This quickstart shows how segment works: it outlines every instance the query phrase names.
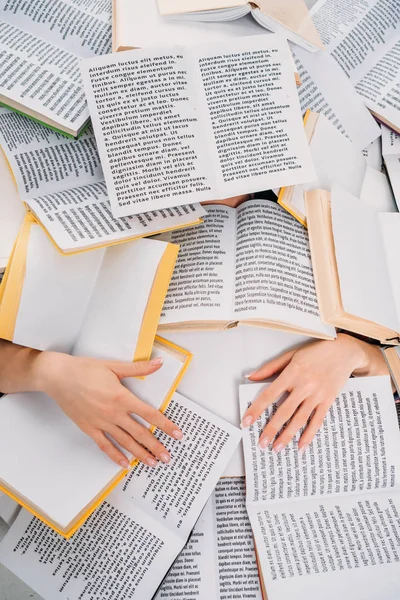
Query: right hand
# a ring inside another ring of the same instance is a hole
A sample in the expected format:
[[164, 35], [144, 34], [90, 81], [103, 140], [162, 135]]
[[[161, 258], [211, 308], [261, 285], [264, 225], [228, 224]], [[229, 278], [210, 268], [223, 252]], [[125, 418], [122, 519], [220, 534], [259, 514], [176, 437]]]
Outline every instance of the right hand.
[[179, 427], [169, 420], [160, 412], [139, 399], [121, 384], [122, 378], [150, 375], [162, 367], [162, 359], [129, 363], [93, 359], [52, 352], [42, 352], [35, 358], [36, 390], [44, 392], [54, 399], [60, 407], [76, 424], [83, 431], [93, 439], [101, 450], [107, 454], [113, 461], [125, 469], [129, 469], [129, 462], [124, 454], [107, 438], [106, 433], [133, 456], [147, 465], [154, 467], [158, 464], [156, 458], [168, 464], [171, 457], [166, 449], [145, 426], [138, 423], [130, 414], [133, 413], [166, 433], [175, 439], [182, 439], [183, 435]]

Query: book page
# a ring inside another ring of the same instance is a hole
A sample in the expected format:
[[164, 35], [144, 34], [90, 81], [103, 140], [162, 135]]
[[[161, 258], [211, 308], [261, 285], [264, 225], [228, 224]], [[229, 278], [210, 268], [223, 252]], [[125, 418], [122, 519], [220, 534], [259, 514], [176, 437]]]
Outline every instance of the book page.
[[0, 12], [1, 19], [40, 38], [83, 57], [98, 54], [105, 54], [111, 51], [111, 2], [107, 0], [46, 0], [32, 4], [23, 0], [3, 0]]
[[[290, 443], [280, 453], [274, 453], [271, 448], [263, 450], [258, 447], [259, 438], [266, 424], [276, 412], [278, 407], [285, 399], [280, 398], [262, 414], [252, 427], [243, 431], [243, 438], [246, 470], [247, 502], [259, 505], [303, 498], [349, 495], [399, 488], [400, 460], [400, 440], [389, 376], [350, 379], [329, 409], [322, 426], [305, 452], [300, 456], [297, 447], [302, 431], [298, 432]], [[240, 385], [240, 403], [242, 415], [268, 383]]]
[[95, 132], [114, 217], [120, 217], [187, 203], [213, 199], [215, 195], [215, 188], [203, 131], [204, 125], [198, 117], [197, 95], [185, 49], [173, 46], [166, 51], [157, 49], [135, 50], [86, 60], [82, 62], [81, 68], [93, 125]]
[[212, 492], [218, 480], [242, 437], [240, 430], [176, 392], [165, 412], [166, 416], [180, 427], [184, 435], [183, 440], [178, 442], [164, 433], [157, 430], [157, 437], [171, 454], [171, 463], [167, 466], [160, 462], [155, 469], [141, 463], [137, 465], [122, 483], [122, 491], [134, 504], [147, 512], [155, 521], [165, 524], [171, 531], [180, 532], [181, 537], [186, 540], [190, 534], [199, 514]]
[[132, 216], [117, 218], [112, 217], [110, 202], [105, 182], [101, 182], [73, 188], [28, 200], [27, 204], [33, 213], [44, 226], [60, 249], [65, 252], [77, 251], [90, 247], [107, 245], [137, 237], [144, 237], [159, 233], [165, 230], [177, 229], [197, 221], [204, 215], [205, 211], [200, 204], [191, 204], [167, 209], [155, 210]]
[[390, 183], [386, 173], [378, 171], [370, 167], [367, 167], [363, 183], [359, 194], [360, 200], [378, 212], [391, 213], [398, 212], [398, 210]]
[[[73, 348], [73, 355], [114, 360], [130, 361], [134, 359], [146, 309], [148, 305], [157, 271], [168, 244], [157, 240], [140, 239], [107, 248], [96, 278], [82, 325]], [[154, 326], [158, 321], [158, 313], [151, 316]]]
[[77, 140], [68, 139], [63, 135], [44, 127], [28, 118], [0, 107], [0, 144], [6, 156], [16, 181], [19, 194], [23, 200], [62, 191], [74, 187], [79, 183], [80, 186], [101, 181], [103, 177], [95, 139], [93, 132], [90, 128]]
[[63, 256], [55, 248], [39, 225], [33, 224], [31, 228], [27, 251], [25, 274], [13, 338], [14, 343], [42, 350], [49, 350], [70, 353], [73, 348], [80, 332], [99, 269], [105, 252], [100, 249], [74, 256]]
[[339, 597], [355, 600], [375, 600], [379, 598], [390, 600], [398, 599], [400, 588], [399, 582], [400, 542], [399, 536], [400, 518], [400, 493], [383, 492], [371, 493], [356, 496], [320, 499], [314, 498], [296, 502], [283, 502], [274, 505], [248, 506], [249, 514], [269, 600], [280, 600], [291, 597], [301, 600], [308, 600], [312, 597], [335, 600]]
[[293, 64], [286, 41], [275, 35], [245, 37], [204, 46], [191, 47], [189, 51], [200, 94], [199, 103], [206, 126], [207, 144], [217, 176], [218, 197], [222, 198], [314, 180], [315, 175], [303, 126], [293, 73]]
[[207, 207], [207, 213], [202, 224], [192, 228], [172, 232], [169, 239], [180, 246], [176, 267], [173, 273], [161, 316], [160, 325], [165, 326], [169, 324], [198, 321], [230, 321], [233, 317], [232, 297], [233, 293], [234, 257], [236, 218], [236, 212], [233, 208], [215, 205]]
[[246, 509], [245, 498], [245, 485], [244, 478], [221, 478], [218, 483], [213, 494], [202, 513], [187, 544], [169, 572], [158, 593], [155, 600], [174, 600], [181, 595], [200, 600], [228, 600], [232, 598], [239, 600], [262, 600], [252, 531]]
[[304, 227], [275, 202], [263, 200], [254, 200], [243, 204], [237, 209], [235, 290], [234, 313], [237, 320], [260, 320], [271, 321], [327, 335], [335, 335], [333, 328], [322, 323], [318, 308], [307, 233]]
[[106, 596], [111, 600], [120, 600], [125, 595], [133, 600], [151, 598], [170, 566], [181, 549], [183, 542], [163, 525], [155, 522], [139, 508], [120, 496], [103, 502], [70, 540], [64, 539], [26, 511], [22, 511], [0, 546], [0, 561], [46, 600], [90, 600]]
[[[298, 91], [300, 105], [303, 112], [309, 109], [315, 112], [322, 113], [334, 126], [352, 141], [357, 150], [361, 151], [381, 134], [379, 127], [350, 82], [335, 61], [326, 51], [314, 53], [307, 52], [297, 46], [291, 45], [291, 49], [301, 82]], [[329, 72], [329, 78], [325, 74]]]
[[344, 310], [348, 313], [396, 331], [400, 331], [400, 319], [396, 310], [381, 230], [376, 215], [376, 211], [337, 185], [333, 185], [331, 195], [332, 224], [336, 258], [342, 298]]
[[85, 96], [81, 83], [81, 78], [78, 65], [79, 60], [74, 54], [36, 37], [0, 19], [0, 51], [3, 56], [0, 72], [0, 100], [6, 104], [8, 100], [14, 101], [68, 129], [78, 131], [89, 117]]
[[398, 40], [400, 29], [400, 8], [397, 0], [354, 0], [350, 3], [344, 0], [320, 0], [313, 8], [311, 12], [315, 24], [327, 46], [327, 50], [345, 72], [355, 86], [358, 93], [365, 99], [367, 106], [390, 121], [398, 122], [398, 111], [400, 107], [396, 90], [398, 84], [400, 44]]
[[[375, 140], [365, 148], [363, 149], [362, 153], [366, 160], [368, 166], [378, 171], [381, 171], [383, 166], [382, 153], [382, 138], [380, 137]], [[382, 131], [382, 124], [380, 127]]]
[[399, 258], [400, 222], [400, 212], [395, 212], [393, 213], [379, 213], [378, 218], [385, 250], [386, 260], [390, 277], [393, 298], [396, 306], [397, 314], [400, 315], [400, 279]]
[[21, 509], [20, 505], [7, 495], [0, 492], [0, 517], [9, 527], [13, 524]]

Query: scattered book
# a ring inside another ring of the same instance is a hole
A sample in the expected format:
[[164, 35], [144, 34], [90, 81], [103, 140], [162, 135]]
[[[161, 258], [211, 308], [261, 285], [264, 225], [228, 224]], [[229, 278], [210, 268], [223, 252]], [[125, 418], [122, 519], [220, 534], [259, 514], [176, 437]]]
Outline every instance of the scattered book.
[[146, 360], [150, 355], [159, 318], [174, 266], [178, 250], [177, 246], [160, 241], [145, 239], [71, 256], [63, 256], [53, 246], [41, 228], [29, 213], [25, 218], [0, 288], [0, 337], [18, 344], [41, 350], [51, 350], [116, 360]]
[[224, 477], [219, 480], [210, 499], [203, 510], [186, 545], [176, 560], [153, 600], [172, 600], [189, 597], [211, 600], [219, 600], [229, 598], [259, 600], [263, 598], [257, 564], [252, 531], [246, 509], [244, 477]]
[[400, 22], [398, 0], [372, 0], [361, 3], [357, 0], [350, 0], [342, 3], [344, 10], [339, 9], [337, 0], [319, 0], [310, 11], [315, 25], [320, 34], [327, 51], [338, 63], [372, 114], [389, 127], [400, 133], [400, 107], [398, 99], [398, 87], [400, 82], [399, 57], [399, 26]]
[[[276, 406], [270, 406], [254, 424], [243, 432], [244, 453], [246, 470], [246, 501], [262, 576], [269, 600], [279, 600], [292, 597], [301, 600], [316, 598], [351, 598], [355, 600], [395, 599], [400, 595], [399, 562], [399, 537], [400, 487], [398, 479], [400, 464], [400, 437], [389, 376], [350, 379], [329, 409], [322, 426], [303, 455], [298, 452], [299, 433], [280, 453], [260, 449], [257, 442], [264, 427], [276, 410]], [[240, 406], [242, 415], [264, 388], [265, 384], [240, 385]]]
[[[24, 213], [18, 195], [35, 218], [44, 228], [60, 252], [68, 254], [111, 245], [198, 223], [206, 211], [198, 204], [171, 208], [118, 219], [113, 218], [93, 132], [90, 128], [77, 140], [66, 139], [58, 133], [46, 129], [22, 116], [0, 107], [0, 166], [8, 163], [9, 172], [4, 168], [4, 183], [7, 187], [7, 197], [2, 201], [8, 205], [8, 196], [17, 197], [18, 211]], [[9, 247], [9, 239], [16, 227], [11, 227], [3, 242]]]
[[319, 188], [330, 191], [333, 183], [337, 183], [356, 196], [360, 196], [362, 186], [367, 170], [366, 160], [361, 151], [357, 150], [350, 140], [346, 137], [322, 114], [307, 111], [304, 121], [305, 129], [317, 177], [315, 181], [303, 184], [281, 188], [278, 197], [278, 203], [283, 207], [302, 224], [306, 226], [306, 214], [304, 200], [304, 191], [311, 189]]
[[[60, 537], [23, 509], [0, 545], [0, 561], [41, 595], [46, 600], [88, 600], [106, 595], [111, 600], [120, 600], [125, 595], [133, 600], [141, 600], [152, 598], [172, 564], [183, 548], [203, 508], [216, 485], [241, 437], [240, 430], [179, 394], [175, 393], [166, 410], [166, 415], [183, 429], [185, 435], [182, 441], [177, 441], [157, 431], [157, 436], [174, 458], [169, 465], [160, 464], [155, 469], [139, 463], [88, 519], [71, 539], [67, 540]], [[94, 578], [88, 573], [97, 573]]]
[[331, 193], [321, 190], [314, 190], [306, 192], [307, 219], [312, 261], [319, 307], [323, 322], [393, 345], [400, 343], [400, 281], [396, 246], [400, 230], [400, 213], [379, 213], [339, 186], [333, 185]]
[[244, 0], [190, 0], [190, 2], [183, 0], [158, 0], [160, 15], [173, 19], [213, 22], [235, 21], [250, 14], [256, 22], [273, 32], [281, 35], [311, 52], [315, 52], [323, 47], [320, 36], [311, 19], [306, 3], [302, 0], [258, 0], [251, 2]]
[[307, 231], [283, 209], [272, 200], [248, 200], [236, 209], [225, 206], [209, 206], [203, 225], [170, 234], [170, 239], [181, 247], [160, 320], [159, 331], [223, 329], [243, 325], [280, 329], [326, 339], [332, 339], [336, 336], [334, 328], [323, 323], [319, 313], [309, 250]]
[[[78, 428], [51, 398], [41, 393], [20, 393], [3, 396], [0, 405], [1, 424], [4, 429], [0, 442], [1, 453], [0, 462], [0, 489], [61, 535], [68, 538], [77, 530], [126, 475], [126, 470], [113, 463], [109, 457], [101, 452], [93, 440]], [[165, 411], [191, 359], [191, 355], [184, 350], [158, 337], [152, 353], [153, 358], [163, 357], [164, 363], [160, 370], [143, 380], [131, 378], [123, 380], [124, 385], [137, 396], [154, 407]], [[12, 454], [6, 450], [10, 445], [14, 448]], [[132, 465], [136, 464], [132, 458]]]
[[382, 350], [391, 374], [392, 379], [394, 383], [398, 394], [400, 395], [400, 347], [399, 346], [395, 347], [385, 348]]
[[113, 215], [117, 217], [193, 202], [221, 199], [280, 186], [306, 182], [316, 179], [303, 126], [293, 74], [293, 62], [286, 41], [273, 34], [264, 36], [250, 36], [211, 44], [188, 47], [170, 47], [128, 51], [81, 61], [81, 69]]
[[400, 209], [400, 134], [393, 131], [382, 124], [382, 154], [384, 162], [391, 184], [398, 209]]
[[89, 119], [89, 115], [79, 72], [79, 63], [81, 58], [108, 52], [111, 46], [111, 10], [105, 5], [94, 12], [90, 6], [83, 6], [83, 3], [68, 5], [61, 0], [53, 1], [51, 7], [45, 2], [37, 5], [33, 11], [28, 3], [3, 0], [0, 10], [0, 103], [64, 134], [75, 137], [83, 131]]
[[[178, 40], [180, 45], [190, 46], [203, 43], [210, 43], [222, 40], [254, 35], [266, 35], [265, 29], [258, 24], [253, 18], [249, 17], [227, 22], [195, 22], [168, 20], [160, 16], [158, 5], [158, 0], [148, 0], [144, 2], [137, 0], [113, 0], [112, 6], [113, 18], [112, 22], [113, 30], [113, 51], [117, 52], [132, 49], [175, 45]], [[296, 68], [293, 64], [297, 86], [301, 83]]]

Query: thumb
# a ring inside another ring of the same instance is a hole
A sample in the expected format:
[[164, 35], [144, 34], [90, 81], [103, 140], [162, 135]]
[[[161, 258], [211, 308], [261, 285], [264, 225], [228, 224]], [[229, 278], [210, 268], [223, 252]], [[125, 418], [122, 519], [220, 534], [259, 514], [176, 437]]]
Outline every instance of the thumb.
[[297, 350], [293, 350], [285, 353], [273, 360], [266, 363], [261, 367], [255, 371], [245, 376], [247, 380], [256, 381], [261, 381], [270, 377], [276, 373], [282, 371], [290, 362]]
[[139, 377], [151, 374], [158, 370], [162, 365], [165, 359], [161, 358], [156, 358], [149, 361], [139, 361], [130, 363], [126, 362], [112, 361], [107, 363], [109, 367], [120, 380], [127, 377]]

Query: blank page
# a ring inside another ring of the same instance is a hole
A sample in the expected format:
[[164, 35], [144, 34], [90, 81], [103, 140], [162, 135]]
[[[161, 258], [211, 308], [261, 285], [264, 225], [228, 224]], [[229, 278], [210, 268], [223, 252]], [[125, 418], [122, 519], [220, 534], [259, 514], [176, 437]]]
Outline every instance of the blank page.
[[77, 255], [63, 256], [57, 251], [39, 225], [34, 224], [31, 228], [27, 252], [26, 272], [13, 339], [15, 343], [43, 350], [70, 352], [77, 338], [98, 270], [104, 254], [104, 250], [95, 250]]
[[75, 355], [85, 355], [97, 358], [120, 360], [133, 360], [143, 319], [157, 269], [167, 246], [166, 242], [146, 239], [138, 240], [107, 248], [98, 275], [79, 336], [73, 351]]
[[[54, 401], [44, 394], [22, 393], [5, 396], [0, 400], [0, 421], [2, 425], [2, 434], [0, 438], [0, 478], [39, 507], [53, 520], [65, 526], [77, 516], [110, 481], [122, 469], [99, 450], [95, 443], [76, 426], [59, 408]], [[182, 362], [162, 348], [155, 348], [152, 357], [164, 356], [164, 364], [158, 372], [149, 376], [145, 380], [127, 379], [123, 381], [137, 396], [155, 407], [160, 406], [182, 367]]]
[[392, 290], [384, 244], [379, 222], [375, 210], [365, 205], [357, 198], [338, 186], [333, 185], [331, 196], [332, 222], [336, 257], [343, 305], [346, 312], [361, 318], [371, 321], [388, 328], [399, 331], [400, 326], [392, 294]]
[[392, 286], [392, 293], [397, 311], [398, 319], [400, 322], [400, 269], [399, 265], [400, 249], [400, 213], [381, 213], [378, 215], [381, 228], [384, 244], [389, 272]]

